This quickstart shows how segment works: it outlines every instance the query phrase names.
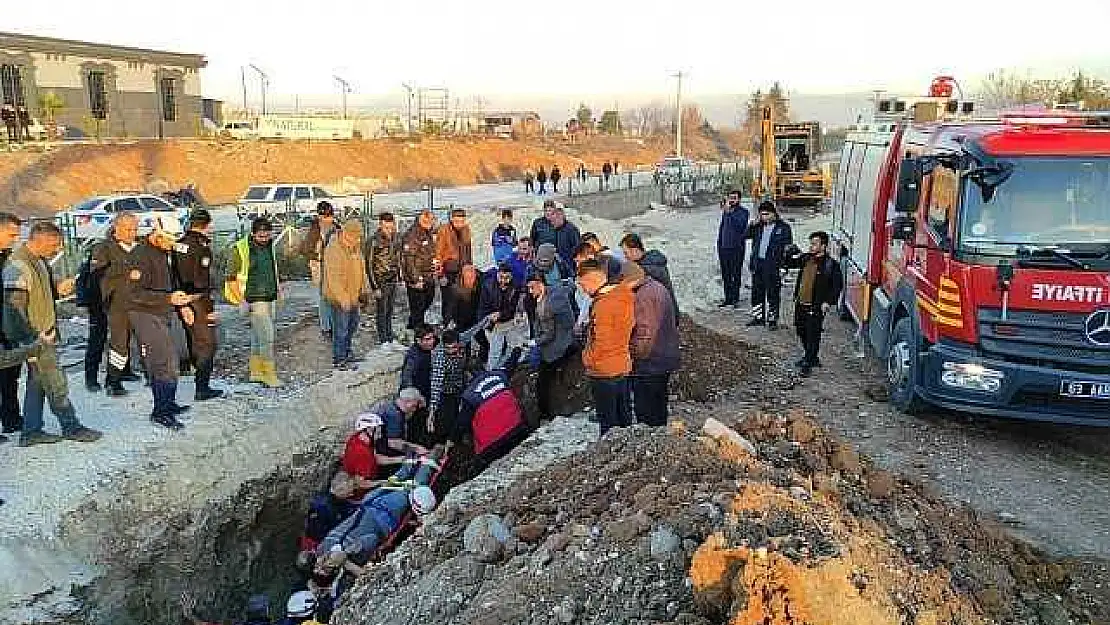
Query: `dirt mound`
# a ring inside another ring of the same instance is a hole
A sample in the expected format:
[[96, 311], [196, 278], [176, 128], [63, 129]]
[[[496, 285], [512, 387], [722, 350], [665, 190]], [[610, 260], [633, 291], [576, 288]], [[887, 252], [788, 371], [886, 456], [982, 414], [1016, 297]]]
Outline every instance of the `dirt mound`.
[[[336, 142], [288, 142], [189, 140], [146, 141], [106, 145], [64, 145], [45, 153], [0, 153], [0, 206], [10, 206], [25, 215], [47, 215], [97, 193], [146, 189], [153, 181], [174, 189], [193, 182], [207, 201], [218, 204], [234, 202], [251, 183], [308, 181], [341, 192], [413, 190], [425, 184], [448, 186], [518, 179], [523, 168], [558, 163], [568, 177], [582, 160], [593, 173], [598, 173], [604, 160], [618, 159], [623, 169], [655, 163], [670, 147], [665, 140], [644, 142], [597, 136], [574, 145], [552, 140], [514, 141], [469, 139], [387, 140]], [[696, 157], [716, 156], [708, 143], [704, 154], [691, 153]]]
[[[643, 428], [620, 429], [583, 451], [538, 472], [527, 474], [485, 500], [445, 505], [416, 538], [357, 582], [332, 622], [341, 625], [380, 623], [718, 623], [780, 625], [995, 623], [1050, 624], [1101, 622], [1097, 607], [1071, 587], [1069, 564], [1052, 562], [967, 509], [950, 507], [918, 486], [871, 467], [869, 461], [822, 432], [811, 419], [797, 412], [784, 415], [753, 414], [734, 423], [758, 449], [754, 457], [733, 444], [711, 441], [676, 421], [669, 430]], [[694, 426], [712, 411], [686, 405], [687, 422]], [[497, 540], [491, 525], [508, 535]]]

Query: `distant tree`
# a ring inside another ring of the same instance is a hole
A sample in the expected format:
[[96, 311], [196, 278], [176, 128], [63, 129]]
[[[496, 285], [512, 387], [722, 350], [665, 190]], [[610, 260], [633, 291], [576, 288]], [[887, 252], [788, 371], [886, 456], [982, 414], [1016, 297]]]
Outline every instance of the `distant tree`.
[[617, 135], [621, 133], [621, 121], [618, 110], [607, 110], [603, 112], [599, 125], [600, 132], [612, 135]]
[[1105, 81], [1092, 77], [1079, 69], [1073, 77], [1065, 78], [1033, 79], [1028, 75], [1022, 76], [1012, 71], [1000, 70], [988, 75], [975, 94], [981, 108], [992, 112], [1029, 106], [1051, 107], [1057, 104], [1080, 104], [1086, 110], [1102, 110], [1110, 106], [1110, 89]]
[[758, 90], [752, 94], [746, 106], [746, 115], [742, 130], [749, 138], [749, 148], [753, 151], [758, 151], [761, 134], [761, 127], [763, 111], [766, 106], [771, 106], [773, 111], [773, 121], [778, 122], [786, 122], [791, 120], [791, 114], [789, 108], [789, 102], [785, 91], [777, 80], [766, 94]]
[[583, 127], [588, 127], [591, 123], [593, 116], [592, 110], [584, 103], [580, 103], [575, 116], [579, 123]]

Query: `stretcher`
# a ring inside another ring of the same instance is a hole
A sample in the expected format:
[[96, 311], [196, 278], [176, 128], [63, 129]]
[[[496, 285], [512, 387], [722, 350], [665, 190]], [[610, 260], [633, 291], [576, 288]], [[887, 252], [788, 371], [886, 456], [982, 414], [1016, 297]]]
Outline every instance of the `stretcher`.
[[[401, 518], [397, 528], [381, 541], [367, 561], [380, 562], [393, 548], [402, 535], [409, 529], [414, 529], [420, 525], [416, 514], [409, 507]], [[449, 461], [449, 452], [444, 451], [444, 455], [438, 460], [433, 473], [429, 477], [427, 486], [433, 488]]]

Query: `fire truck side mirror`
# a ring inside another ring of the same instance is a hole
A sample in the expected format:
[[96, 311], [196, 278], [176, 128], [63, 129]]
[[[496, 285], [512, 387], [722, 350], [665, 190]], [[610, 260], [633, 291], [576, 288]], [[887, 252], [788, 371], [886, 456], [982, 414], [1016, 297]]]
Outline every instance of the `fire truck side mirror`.
[[909, 243], [912, 243], [915, 239], [915, 221], [913, 217], [903, 214], [895, 217], [892, 223], [892, 239]]
[[922, 175], [920, 160], [913, 158], [906, 158], [901, 163], [899, 170], [895, 210], [900, 213], [911, 213], [916, 212], [920, 198], [920, 186]]

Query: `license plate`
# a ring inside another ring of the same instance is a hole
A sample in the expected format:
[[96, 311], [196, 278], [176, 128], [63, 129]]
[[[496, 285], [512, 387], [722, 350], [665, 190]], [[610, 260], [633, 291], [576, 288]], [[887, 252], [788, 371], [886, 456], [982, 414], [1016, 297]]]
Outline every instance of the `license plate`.
[[1102, 382], [1080, 381], [1061, 381], [1060, 395], [1064, 397], [1098, 399], [1110, 399], [1110, 383]]

